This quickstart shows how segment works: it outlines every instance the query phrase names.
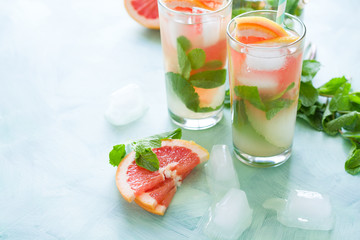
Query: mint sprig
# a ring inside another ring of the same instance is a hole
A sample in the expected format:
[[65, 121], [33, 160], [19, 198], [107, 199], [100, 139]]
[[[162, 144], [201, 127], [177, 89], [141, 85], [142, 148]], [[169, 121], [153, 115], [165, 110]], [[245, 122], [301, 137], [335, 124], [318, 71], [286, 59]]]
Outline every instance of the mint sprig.
[[245, 86], [247, 85], [236, 86], [234, 89], [235, 95], [242, 99], [247, 101], [255, 107], [265, 112], [267, 120], [271, 120], [275, 115], [283, 109], [287, 108], [293, 104], [294, 100], [281, 98], [285, 93], [292, 89], [296, 85], [292, 82], [286, 89], [281, 92], [270, 99], [265, 100], [261, 98], [257, 86]]
[[329, 135], [336, 135], [340, 134], [343, 138], [348, 140], [352, 143], [353, 147], [344, 165], [346, 171], [350, 174], [355, 175], [360, 173], [360, 96], [359, 92], [351, 92], [351, 83], [344, 76], [330, 79], [329, 81], [317, 88], [315, 88], [312, 82], [321, 65], [320, 63], [314, 60], [304, 60], [303, 65], [301, 83], [300, 87], [299, 106], [297, 117], [304, 120], [316, 130], [325, 132]]
[[[199, 95], [195, 91], [194, 87], [208, 89], [216, 88], [225, 84], [226, 78], [226, 69], [217, 69], [223, 66], [222, 62], [218, 60], [213, 60], [206, 63], [206, 54], [204, 50], [199, 48], [191, 49], [191, 42], [184, 36], [177, 37], [177, 48], [179, 73], [170, 72], [166, 73], [166, 80], [171, 88], [186, 106], [189, 110], [196, 112], [211, 112], [219, 109], [224, 105], [222, 104], [214, 108], [210, 107], [200, 107]], [[203, 70], [196, 73], [190, 76], [191, 70]]]
[[[172, 131], [163, 133], [151, 136], [140, 140], [134, 141], [130, 144], [132, 150], [136, 152], [135, 161], [137, 165], [146, 169], [150, 171], [155, 171], [159, 169], [159, 161], [156, 155], [152, 150], [153, 148], [157, 148], [161, 147], [161, 141], [165, 139], [180, 139], [183, 131], [179, 128]], [[126, 149], [126, 144], [120, 144], [114, 146], [112, 150], [109, 154], [109, 163], [114, 166], [118, 166], [127, 154]]]

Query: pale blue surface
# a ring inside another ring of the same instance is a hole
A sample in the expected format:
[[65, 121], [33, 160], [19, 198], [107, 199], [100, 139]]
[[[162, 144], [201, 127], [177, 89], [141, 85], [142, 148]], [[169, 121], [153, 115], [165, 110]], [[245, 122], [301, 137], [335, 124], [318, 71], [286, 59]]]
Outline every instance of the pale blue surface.
[[[60, 1], [32, 0], [1, 0], [0, 5], [0, 229], [0, 239], [182, 239], [195, 238], [196, 226], [209, 205], [210, 200], [202, 166], [198, 167], [186, 180], [177, 193], [165, 216], [156, 216], [144, 211], [134, 204], [129, 204], [122, 199], [115, 185], [115, 169], [108, 164], [108, 153], [115, 144], [169, 130], [175, 128], [168, 117], [166, 104], [161, 46], [159, 32], [143, 28], [130, 18], [124, 9], [122, 0], [72, 0]], [[242, 189], [246, 192], [254, 213], [254, 219], [249, 229], [242, 235], [241, 239], [360, 239], [360, 176], [351, 176], [344, 171], [344, 163], [351, 145], [339, 137], [329, 137], [298, 122], [296, 126], [293, 155], [287, 163], [277, 168], [269, 169], [259, 169], [248, 167], [234, 159]], [[318, 58], [323, 66], [315, 82], [319, 85], [332, 77], [345, 75], [352, 78], [354, 89], [360, 89], [360, 64], [359, 1], [333, 1], [320, 0], [311, 2], [306, 6], [305, 18], [308, 29], [308, 39], [318, 46]], [[335, 230], [329, 232], [309, 231], [282, 226], [276, 220], [276, 214], [263, 208], [262, 204], [266, 199], [274, 197], [285, 197], [291, 189], [301, 189], [321, 192], [330, 196], [336, 216]], [[112, 92], [128, 83], [137, 83], [143, 87], [150, 108], [140, 120], [123, 127], [114, 127], [107, 123], [103, 117], [109, 96]], [[210, 150], [213, 144], [227, 144], [231, 149], [230, 114], [225, 109], [225, 117], [215, 128], [196, 132], [184, 131], [184, 139], [191, 139]]]

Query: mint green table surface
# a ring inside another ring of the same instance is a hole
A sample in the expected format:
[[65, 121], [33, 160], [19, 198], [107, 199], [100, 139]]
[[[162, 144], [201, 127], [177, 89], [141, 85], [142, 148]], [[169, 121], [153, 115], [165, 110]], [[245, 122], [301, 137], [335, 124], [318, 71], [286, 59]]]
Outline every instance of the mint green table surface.
[[[211, 203], [202, 166], [197, 167], [178, 190], [165, 216], [155, 216], [122, 199], [115, 185], [115, 169], [108, 164], [108, 154], [114, 144], [170, 130], [176, 127], [168, 118], [165, 94], [162, 54], [159, 31], [144, 29], [126, 14], [122, 0], [64, 0], [1, 0], [0, 8], [0, 239], [185, 239], [194, 238], [197, 225]], [[297, 121], [292, 158], [287, 163], [277, 168], [267, 169], [258, 169], [247, 166], [234, 159], [242, 190], [246, 192], [254, 212], [252, 225], [239, 239], [360, 239], [360, 176], [351, 176], [344, 171], [344, 163], [351, 145], [340, 137], [331, 137], [311, 129], [302, 122]], [[318, 46], [318, 60], [324, 65], [316, 78], [315, 85], [319, 85], [333, 77], [345, 75], [351, 78], [355, 89], [360, 89], [360, 49], [359, 14], [360, 2], [355, 0], [337, 1], [310, 1], [305, 10], [305, 22], [308, 32], [307, 39]], [[284, 197], [293, 189], [316, 191], [329, 195], [337, 219], [333, 231], [310, 231], [286, 227], [277, 222], [275, 212], [264, 209], [261, 205], [267, 198]], [[141, 119], [122, 127], [114, 127], [103, 118], [110, 93], [129, 83], [137, 83], [143, 87], [145, 96], [150, 108]], [[232, 148], [229, 110], [225, 110], [224, 118], [216, 127], [201, 131], [183, 131], [183, 138], [195, 141], [209, 150], [215, 144], [225, 144]]]

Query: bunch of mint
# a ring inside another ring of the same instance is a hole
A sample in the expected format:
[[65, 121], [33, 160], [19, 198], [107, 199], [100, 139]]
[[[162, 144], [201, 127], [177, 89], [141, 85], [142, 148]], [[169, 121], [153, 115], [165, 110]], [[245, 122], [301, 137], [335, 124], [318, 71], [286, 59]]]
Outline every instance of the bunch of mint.
[[155, 171], [159, 169], [159, 161], [156, 155], [152, 150], [152, 148], [157, 148], [161, 147], [161, 141], [165, 139], [180, 139], [182, 135], [182, 130], [179, 128], [173, 131], [167, 132], [161, 134], [155, 135], [139, 140], [131, 142], [128, 147], [124, 144], [115, 145], [112, 150], [109, 154], [109, 163], [115, 167], [119, 165], [119, 163], [123, 160], [127, 153], [126, 148], [131, 148], [136, 153], [135, 160], [137, 165], [146, 169], [150, 171]]
[[[181, 100], [185, 104], [187, 108], [195, 112], [211, 112], [221, 108], [222, 104], [214, 108], [208, 107], [200, 107], [200, 101], [199, 96], [195, 91], [194, 87], [206, 89], [210, 89], [219, 87], [226, 83], [226, 69], [217, 69], [223, 66], [223, 63], [219, 60], [214, 60], [206, 62], [206, 54], [204, 50], [199, 48], [191, 49], [191, 42], [184, 36], [177, 37], [177, 49], [179, 69], [179, 73], [169, 72], [166, 73], [166, 80], [169, 84], [175, 93]], [[197, 70], [201, 68], [205, 70], [190, 75], [192, 70]]]
[[320, 62], [313, 60], [305, 60], [303, 63], [298, 110], [297, 117], [303, 119], [315, 129], [326, 133], [330, 135], [335, 135], [339, 134], [346, 139], [350, 140], [353, 146], [349, 156], [345, 164], [345, 170], [354, 176], [360, 172], [360, 92], [352, 92], [349, 80], [344, 77], [334, 78], [317, 88], [314, 87], [312, 81], [320, 68]]

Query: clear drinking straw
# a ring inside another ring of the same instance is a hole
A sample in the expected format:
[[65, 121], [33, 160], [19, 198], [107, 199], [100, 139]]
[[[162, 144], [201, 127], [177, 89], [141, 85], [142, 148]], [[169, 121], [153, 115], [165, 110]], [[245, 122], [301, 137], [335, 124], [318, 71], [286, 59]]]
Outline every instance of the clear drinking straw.
[[280, 25], [282, 25], [284, 20], [284, 16], [286, 7], [286, 4], [287, 0], [279, 0], [278, 3], [278, 7], [277, 11], [276, 22]]

